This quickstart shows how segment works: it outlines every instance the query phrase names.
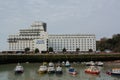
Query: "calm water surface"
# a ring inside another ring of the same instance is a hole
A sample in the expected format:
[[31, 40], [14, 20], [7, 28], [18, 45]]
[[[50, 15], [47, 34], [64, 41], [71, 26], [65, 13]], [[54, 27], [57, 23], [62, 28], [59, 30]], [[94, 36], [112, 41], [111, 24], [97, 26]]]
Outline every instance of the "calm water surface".
[[40, 65], [40, 63], [21, 63], [24, 67], [25, 70], [23, 74], [15, 75], [13, 69], [14, 71], [14, 69], [16, 65], [17, 64], [8, 64], [0, 65], [0, 80], [120, 80], [120, 77], [118, 76], [111, 76], [106, 74], [106, 71], [114, 67], [117, 68], [115, 67], [119, 68], [118, 67], [120, 68], [120, 63], [115, 63], [111, 62], [113, 63], [104, 63], [106, 64], [102, 67], [99, 67], [99, 68], [101, 71], [100, 75], [96, 75], [88, 74], [84, 73], [84, 69], [88, 67], [84, 65], [79, 63], [80, 64], [72, 64], [79, 73], [79, 74], [75, 76], [69, 75], [67, 71], [69, 69], [65, 67], [63, 67], [63, 73], [62, 75], [50, 74], [38, 74], [37, 71]]

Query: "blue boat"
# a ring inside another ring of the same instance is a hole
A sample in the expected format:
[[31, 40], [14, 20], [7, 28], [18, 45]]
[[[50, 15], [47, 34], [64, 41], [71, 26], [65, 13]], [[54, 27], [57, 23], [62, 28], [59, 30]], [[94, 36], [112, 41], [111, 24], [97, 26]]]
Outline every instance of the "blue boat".
[[69, 71], [69, 74], [76, 75], [77, 73], [77, 71], [72, 67], [70, 67], [68, 71]]

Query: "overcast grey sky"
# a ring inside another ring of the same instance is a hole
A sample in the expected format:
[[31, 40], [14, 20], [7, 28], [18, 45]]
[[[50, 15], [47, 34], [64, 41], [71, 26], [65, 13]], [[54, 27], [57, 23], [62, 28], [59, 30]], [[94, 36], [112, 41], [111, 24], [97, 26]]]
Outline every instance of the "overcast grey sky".
[[120, 33], [120, 0], [0, 0], [0, 28], [1, 26], [0, 33], [0, 51], [3, 50], [7, 50], [8, 48], [7, 40], [9, 34], [15, 34], [19, 32], [19, 29], [29, 28], [31, 24], [35, 21], [42, 21], [47, 23], [48, 33], [51, 34], [79, 34], [77, 33], [84, 34], [94, 34], [96, 35], [96, 39], [99, 39], [105, 37], [110, 37], [114, 34]]

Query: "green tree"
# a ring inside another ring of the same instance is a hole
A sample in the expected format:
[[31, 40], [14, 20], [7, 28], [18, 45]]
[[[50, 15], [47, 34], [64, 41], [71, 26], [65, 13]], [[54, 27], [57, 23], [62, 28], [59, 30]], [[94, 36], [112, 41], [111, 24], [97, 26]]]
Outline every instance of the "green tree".
[[63, 48], [63, 53], [66, 52], [66, 48]]
[[120, 52], [120, 34], [116, 34], [112, 36], [114, 37], [112, 38], [114, 42], [112, 43], [114, 43], [113, 47], [113, 51], [116, 52]]
[[26, 48], [25, 49], [25, 53], [28, 53], [30, 50], [30, 48], [28, 47]]
[[93, 50], [91, 49], [89, 49], [89, 52], [93, 52]]
[[35, 53], [39, 53], [39, 49], [37, 47], [35, 50]]
[[49, 52], [53, 52], [53, 47], [49, 47]]
[[76, 48], [76, 52], [79, 52], [81, 50], [78, 48]]
[[105, 51], [106, 49], [116, 52], [120, 52], [120, 34], [115, 34], [111, 37], [113, 38], [110, 38], [106, 39], [108, 38], [103, 38], [99, 41], [96, 41], [96, 44], [97, 50]]

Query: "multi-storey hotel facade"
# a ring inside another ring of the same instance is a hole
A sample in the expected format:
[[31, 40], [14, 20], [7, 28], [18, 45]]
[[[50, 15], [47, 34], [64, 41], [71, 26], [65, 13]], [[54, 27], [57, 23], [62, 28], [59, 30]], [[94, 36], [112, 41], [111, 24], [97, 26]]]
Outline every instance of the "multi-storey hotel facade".
[[46, 23], [42, 22], [38, 22], [38, 21], [32, 24], [30, 28], [26, 29], [21, 29], [18, 34], [10, 35], [9, 36], [8, 40], [9, 46], [9, 50], [12, 51], [24, 51], [26, 47], [27, 48], [30, 48], [30, 51], [34, 51], [36, 48], [39, 49], [40, 53], [42, 51], [46, 51], [50, 48], [48, 47], [52, 47], [54, 51], [62, 51], [64, 47], [67, 51], [76, 51], [76, 50], [78, 47], [80, 51], [89, 51], [89, 49], [93, 49], [91, 50], [96, 51], [96, 39], [94, 34], [60, 34], [54, 35], [56, 34], [50, 34], [50, 36], [47, 32], [47, 28]]
[[29, 29], [21, 29], [19, 33], [20, 34], [10, 35], [9, 36], [9, 40], [8, 38], [9, 46], [9, 50], [14, 51], [24, 51], [25, 48], [30, 48], [30, 51], [32, 51], [36, 49], [37, 48], [41, 50], [39, 51], [46, 51], [47, 49], [47, 43], [48, 35], [46, 31], [46, 23], [40, 22], [36, 22], [34, 23], [33, 23]]
[[95, 35], [93, 34], [62, 34], [58, 35], [49, 35], [48, 43], [48, 47], [52, 47], [54, 50], [55, 51], [62, 51], [64, 47], [67, 51], [76, 51], [77, 48], [79, 48], [79, 50], [84, 52], [85, 51], [89, 51], [91, 49], [94, 51], [96, 51], [96, 42]]

